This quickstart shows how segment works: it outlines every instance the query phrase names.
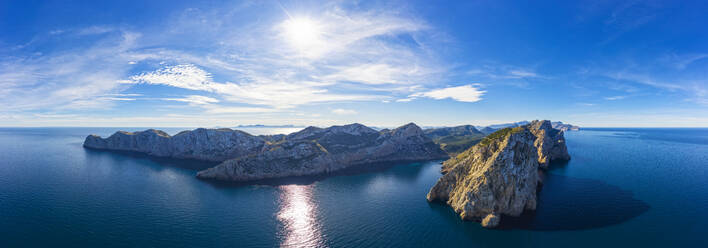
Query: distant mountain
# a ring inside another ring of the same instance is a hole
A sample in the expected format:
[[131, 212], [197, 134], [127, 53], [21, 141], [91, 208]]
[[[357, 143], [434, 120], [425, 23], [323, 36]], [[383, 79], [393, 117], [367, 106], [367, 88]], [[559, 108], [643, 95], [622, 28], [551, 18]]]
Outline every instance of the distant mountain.
[[518, 127], [524, 125], [529, 124], [529, 121], [518, 121], [520, 122], [506, 123], [500, 124], [496, 124], [488, 126], [489, 127], [496, 130], [509, 127]]
[[[491, 125], [484, 127], [480, 127], [481, 132], [487, 135], [492, 133], [498, 130], [509, 127], [517, 127], [529, 124], [531, 122], [525, 121], [521, 121], [517, 122]], [[575, 131], [579, 130], [579, 127], [574, 125], [568, 124], [563, 123], [559, 121], [555, 122], [551, 122], [553, 128], [564, 131]]]
[[425, 135], [429, 137], [447, 153], [453, 155], [463, 151], [479, 142], [485, 135], [485, 134], [481, 132], [471, 125], [463, 125], [463, 126], [432, 128], [424, 130]]
[[447, 154], [429, 139], [418, 126], [412, 123], [390, 130], [378, 131], [360, 124], [354, 124], [326, 128], [310, 127], [286, 136], [281, 141], [269, 144], [257, 153], [228, 160], [214, 167], [198, 172], [197, 177], [204, 179], [235, 181], [248, 181], [286, 177], [312, 175], [332, 172], [352, 166], [385, 162], [426, 160], [447, 158]]
[[486, 135], [490, 134], [498, 130], [498, 129], [493, 128], [489, 127], [485, 127], [481, 129], [481, 132]]
[[269, 125], [257, 124], [253, 124], [251, 125], [239, 125], [235, 127], [238, 128], [292, 128], [305, 127], [303, 126], [299, 126], [293, 125], [287, 124], [289, 125]]
[[455, 136], [473, 135], [478, 134], [483, 134], [472, 125], [463, 125], [461, 126], [449, 127], [429, 128], [424, 130], [424, 133], [428, 136], [434, 139], [435, 138], [454, 135]]
[[563, 131], [576, 131], [580, 129], [580, 128], [581, 127], [570, 124], [566, 124], [559, 121], [557, 122], [551, 122], [553, 128]]

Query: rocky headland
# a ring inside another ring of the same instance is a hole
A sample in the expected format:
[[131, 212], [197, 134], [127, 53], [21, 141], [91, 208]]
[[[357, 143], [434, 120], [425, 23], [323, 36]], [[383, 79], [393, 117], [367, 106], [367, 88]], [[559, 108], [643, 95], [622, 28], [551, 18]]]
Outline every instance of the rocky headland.
[[[84, 147], [95, 149], [138, 152], [153, 156], [214, 161], [221, 164], [198, 172], [197, 177], [210, 180], [245, 182], [286, 177], [326, 174], [353, 166], [374, 166], [384, 162], [446, 159], [441, 170], [443, 174], [427, 195], [428, 201], [441, 201], [447, 203], [465, 220], [481, 221], [484, 227], [496, 227], [504, 215], [519, 216], [524, 210], [536, 208], [536, 194], [539, 183], [539, 170], [547, 167], [551, 161], [570, 159], [565, 143], [564, 131], [553, 128], [551, 121], [534, 121], [525, 125], [503, 128], [486, 136], [472, 125], [424, 130], [412, 123], [393, 129], [376, 130], [360, 124], [352, 124], [325, 128], [311, 127], [286, 135], [263, 135], [255, 136], [239, 130], [201, 128], [190, 131], [184, 131], [172, 136], [162, 131], [151, 129], [139, 132], [117, 132], [107, 138], [91, 135], [85, 138]], [[448, 149], [454, 145], [456, 150]]]
[[[500, 124], [496, 124], [484, 127], [478, 127], [479, 130], [486, 135], [490, 134], [501, 129], [511, 127], [511, 128], [516, 127], [523, 126], [531, 123], [528, 121], [521, 121], [517, 122]], [[551, 126], [556, 129], [563, 131], [575, 131], [580, 130], [580, 127], [575, 125], [565, 123], [558, 121], [554, 122], [551, 122]]]
[[424, 135], [423, 130], [415, 124], [411, 123], [395, 129], [378, 131], [360, 124], [355, 124], [325, 128], [310, 127], [298, 132], [290, 134], [280, 142], [269, 144], [262, 151], [246, 156], [228, 160], [214, 167], [198, 172], [197, 177], [205, 179], [212, 179], [234, 181], [247, 181], [294, 176], [301, 176], [327, 173], [346, 168], [351, 166], [396, 161], [410, 161], [427, 160], [447, 158], [447, 156], [431, 139]]
[[444, 174], [431, 189], [427, 196], [428, 201], [439, 201], [444, 202], [453, 208], [463, 220], [481, 221], [482, 226], [489, 228], [497, 226], [503, 215], [518, 216], [525, 210], [534, 210], [536, 206], [536, 194], [539, 181], [539, 169], [546, 168], [549, 162], [553, 160], [570, 160], [562, 131], [554, 129], [549, 121], [534, 121], [526, 125], [501, 129], [487, 136], [474, 146], [443, 163], [442, 171]]
[[138, 152], [153, 156], [183, 159], [194, 159], [219, 162], [232, 158], [248, 155], [262, 150], [267, 143], [282, 137], [272, 136], [254, 136], [242, 131], [227, 129], [208, 129], [200, 128], [190, 131], [184, 131], [172, 136], [162, 131], [153, 129], [137, 132], [131, 132], [119, 131], [106, 138], [102, 138], [96, 135], [89, 135], [85, 140], [83, 146], [87, 148], [109, 150]]
[[396, 161], [407, 161], [430, 160], [448, 158], [447, 154], [425, 134], [421, 128], [412, 123], [391, 130], [387, 129], [378, 131], [360, 124], [354, 124], [325, 128], [309, 127], [297, 132], [287, 135], [254, 136], [241, 131], [228, 129], [199, 129], [181, 132], [173, 136], [161, 131], [152, 129], [139, 132], [129, 132], [119, 131], [106, 138], [89, 134], [84, 143], [85, 148], [137, 152], [159, 157], [184, 158], [223, 162], [217, 166], [198, 172], [197, 177], [204, 179], [235, 181], [242, 182], [283, 177], [313, 175], [331, 172], [356, 165], [371, 164]]

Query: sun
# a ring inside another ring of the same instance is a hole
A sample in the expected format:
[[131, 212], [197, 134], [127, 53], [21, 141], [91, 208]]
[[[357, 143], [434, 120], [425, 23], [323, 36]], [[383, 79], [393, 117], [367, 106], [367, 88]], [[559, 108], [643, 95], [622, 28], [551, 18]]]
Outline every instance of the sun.
[[285, 38], [296, 47], [301, 49], [311, 47], [320, 43], [321, 35], [320, 25], [315, 21], [308, 18], [290, 18], [283, 23], [284, 33]]

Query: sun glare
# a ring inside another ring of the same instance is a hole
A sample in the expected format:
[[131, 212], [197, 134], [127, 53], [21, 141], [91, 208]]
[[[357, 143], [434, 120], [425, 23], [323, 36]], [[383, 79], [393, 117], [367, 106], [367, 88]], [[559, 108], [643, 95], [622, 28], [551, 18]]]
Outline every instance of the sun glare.
[[284, 28], [284, 33], [287, 40], [294, 45], [299, 48], [305, 48], [310, 47], [319, 43], [321, 32], [320, 27], [318, 23], [308, 18], [291, 18], [286, 21], [283, 26]]

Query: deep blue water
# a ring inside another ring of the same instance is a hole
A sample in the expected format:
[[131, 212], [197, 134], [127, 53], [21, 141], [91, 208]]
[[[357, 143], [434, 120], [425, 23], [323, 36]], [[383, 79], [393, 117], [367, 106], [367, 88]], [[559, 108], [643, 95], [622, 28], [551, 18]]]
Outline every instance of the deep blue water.
[[545, 184], [539, 196], [539, 209], [517, 218], [504, 218], [502, 230], [485, 230], [477, 223], [460, 221], [451, 209], [441, 204], [427, 202], [424, 196], [439, 177], [439, 163], [433, 162], [387, 165], [376, 171], [350, 171], [333, 176], [281, 181], [272, 185], [250, 186], [206, 183], [193, 177], [197, 170], [211, 164], [199, 162], [149, 158], [145, 156], [86, 150], [80, 145], [88, 133], [107, 135], [118, 129], [114, 128], [0, 128], [0, 247], [263, 247], [284, 246], [379, 247], [383, 246], [412, 247], [460, 246], [469, 247], [582, 247], [618, 246], [677, 247], [684, 246], [707, 247], [708, 216], [708, 129], [590, 129], [565, 133], [572, 160], [566, 164], [554, 164], [546, 175]]

